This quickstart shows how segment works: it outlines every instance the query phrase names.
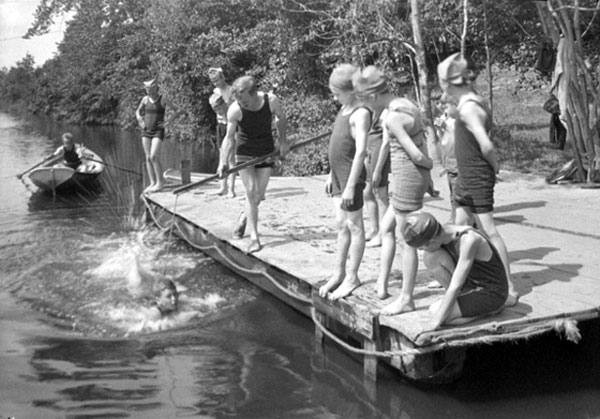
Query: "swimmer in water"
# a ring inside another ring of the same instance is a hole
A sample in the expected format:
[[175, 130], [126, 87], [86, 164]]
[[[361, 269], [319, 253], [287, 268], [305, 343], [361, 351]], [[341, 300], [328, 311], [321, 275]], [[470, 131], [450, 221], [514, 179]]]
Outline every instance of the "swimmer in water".
[[149, 320], [159, 320], [167, 316], [173, 315], [178, 312], [179, 294], [177, 289], [173, 281], [169, 279], [164, 278], [159, 281], [159, 290], [157, 299], [152, 304], [152, 311]]

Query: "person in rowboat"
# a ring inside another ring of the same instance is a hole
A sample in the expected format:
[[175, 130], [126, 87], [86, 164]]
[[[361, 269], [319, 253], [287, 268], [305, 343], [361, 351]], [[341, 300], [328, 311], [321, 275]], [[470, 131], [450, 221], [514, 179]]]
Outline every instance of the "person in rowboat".
[[[136, 111], [136, 116], [138, 123], [142, 130], [142, 142], [145, 154], [147, 169], [150, 181], [150, 185], [146, 188], [144, 192], [156, 192], [162, 189], [165, 184], [162, 167], [158, 157], [165, 134], [165, 127], [170, 121], [174, 120], [181, 111], [175, 104], [159, 93], [157, 78], [143, 82], [146, 94], [142, 99]], [[165, 122], [165, 115], [167, 107], [174, 109], [175, 113], [168, 122]]]
[[[232, 85], [235, 102], [230, 105], [227, 114], [227, 130], [223, 143], [219, 166], [216, 172], [222, 177], [227, 169], [231, 156], [235, 152], [235, 161], [237, 165], [271, 153], [275, 150], [275, 143], [272, 132], [272, 125], [274, 121], [277, 131], [277, 144], [281, 158], [285, 158], [289, 150], [289, 145], [287, 139], [287, 119], [281, 107], [278, 97], [272, 93], [265, 93], [258, 91], [256, 80], [250, 76], [244, 76], [237, 79]], [[249, 226], [251, 240], [247, 249], [249, 253], [260, 251], [262, 247], [258, 231], [258, 207], [260, 202], [264, 197], [274, 163], [267, 161], [241, 170], [240, 174], [246, 193], [246, 211], [241, 215], [234, 233], [234, 238], [242, 238], [245, 229], [246, 219]]]
[[503, 308], [508, 295], [508, 281], [500, 254], [491, 241], [484, 233], [470, 226], [462, 226], [451, 224], [441, 225], [432, 214], [424, 212], [414, 212], [405, 217], [400, 228], [405, 243], [413, 248], [423, 249], [423, 260], [426, 267], [445, 290], [444, 297], [430, 306], [431, 318], [423, 331], [433, 331], [445, 324], [459, 325], [472, 321], [480, 317], [497, 312]]
[[82, 147], [74, 143], [72, 134], [69, 132], [67, 132], [62, 135], [62, 145], [58, 147], [56, 151], [46, 158], [62, 156], [64, 165], [75, 170], [82, 164], [81, 157]]

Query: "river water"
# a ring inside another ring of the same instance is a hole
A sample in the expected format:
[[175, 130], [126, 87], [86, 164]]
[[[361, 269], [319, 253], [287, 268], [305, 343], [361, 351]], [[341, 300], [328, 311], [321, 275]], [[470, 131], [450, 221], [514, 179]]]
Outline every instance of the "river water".
[[[600, 336], [598, 323], [581, 324], [584, 339], [578, 346], [549, 335], [526, 343], [487, 346], [469, 353], [462, 379], [448, 386], [428, 387], [408, 383], [394, 373], [384, 370], [375, 393], [363, 385], [361, 364], [329, 344], [326, 359], [315, 353], [311, 321], [204, 256], [145, 223], [137, 197], [142, 177], [111, 166], [102, 176], [102, 187], [87, 194], [64, 197], [38, 194], [15, 177], [58, 146], [61, 133], [68, 130], [113, 165], [134, 172], [142, 171], [141, 144], [136, 134], [104, 128], [69, 127], [34, 118], [23, 119], [0, 113], [0, 273], [0, 418], [324, 418], [600, 418]], [[198, 318], [185, 326], [154, 333], [125, 336], [145, 307], [127, 293], [126, 276], [135, 253], [144, 267], [172, 278], [201, 313]], [[176, 167], [179, 157], [176, 145], [167, 142], [163, 155], [165, 167]], [[210, 159], [193, 161], [193, 170], [209, 170]]]

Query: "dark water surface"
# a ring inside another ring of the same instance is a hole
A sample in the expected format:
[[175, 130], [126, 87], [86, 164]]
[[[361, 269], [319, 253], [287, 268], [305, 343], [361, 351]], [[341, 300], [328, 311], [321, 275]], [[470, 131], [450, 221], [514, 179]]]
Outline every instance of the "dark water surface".
[[[68, 129], [111, 164], [141, 172], [141, 146], [136, 134], [101, 128], [66, 127], [31, 118], [25, 120], [0, 113], [0, 362], [0, 418], [356, 418], [600, 418], [600, 326], [596, 323], [581, 324], [584, 339], [578, 346], [549, 335], [523, 344], [487, 346], [469, 354], [463, 378], [451, 385], [429, 388], [405, 382], [396, 375], [385, 371], [378, 385], [376, 398], [362, 386], [362, 365], [328, 344], [326, 361], [316, 355], [313, 345], [313, 326], [309, 320], [207, 258], [180, 243], [170, 244], [164, 234], [143, 223], [136, 197], [141, 187], [140, 177], [110, 167], [103, 175], [103, 187], [87, 195], [55, 197], [34, 193], [14, 177], [59, 145], [59, 134]], [[174, 279], [187, 297], [196, 301], [202, 313], [198, 320], [175, 330], [125, 337], [143, 307], [127, 294], [125, 279], [134, 252], [139, 254], [142, 265]], [[179, 157], [176, 146], [168, 143], [164, 155], [165, 167], [176, 167]], [[193, 161], [194, 170], [207, 170], [208, 161]]]

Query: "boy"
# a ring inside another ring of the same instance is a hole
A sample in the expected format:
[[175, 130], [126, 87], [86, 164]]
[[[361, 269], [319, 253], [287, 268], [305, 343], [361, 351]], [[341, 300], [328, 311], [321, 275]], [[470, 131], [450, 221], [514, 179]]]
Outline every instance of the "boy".
[[[226, 81], [221, 67], [211, 67], [208, 71], [208, 75], [211, 82], [214, 86], [213, 92], [209, 99], [209, 103], [216, 115], [217, 122], [216, 131], [217, 148], [222, 152], [221, 148], [222, 142], [226, 134], [227, 126], [227, 110], [234, 100], [232, 88]], [[221, 179], [221, 185], [217, 195], [226, 195], [231, 198], [235, 197], [235, 182], [236, 174], [232, 173], [227, 177]], [[231, 168], [235, 163], [233, 158], [228, 163]]]
[[80, 157], [81, 147], [74, 144], [72, 134], [69, 132], [67, 132], [62, 135], [62, 139], [63, 145], [57, 148], [57, 149], [51, 156], [57, 157], [62, 155], [64, 165], [75, 170], [80, 166], [82, 162]]
[[469, 226], [461, 226], [449, 224], [441, 225], [431, 214], [423, 212], [414, 212], [406, 217], [400, 227], [406, 244], [414, 248], [424, 249], [423, 260], [427, 268], [446, 291], [443, 299], [432, 304], [430, 308], [432, 317], [425, 331], [435, 330], [445, 324], [463, 324], [496, 312], [503, 307], [508, 295], [508, 282], [506, 272], [498, 251], [487, 237], [481, 232]]
[[[334, 97], [342, 106], [336, 118], [329, 146], [329, 158], [331, 169], [326, 185], [326, 191], [333, 199], [338, 229], [336, 262], [333, 275], [319, 290], [319, 295], [334, 300], [348, 296], [360, 285], [358, 271], [365, 248], [365, 236], [363, 216], [363, 190], [365, 186], [366, 172], [364, 165], [366, 153], [367, 138], [372, 120], [371, 111], [360, 105], [353, 91], [352, 84], [352, 76], [358, 69], [350, 64], [342, 64], [335, 68], [330, 77], [329, 86]], [[346, 262], [349, 255], [348, 270], [346, 270]]]

